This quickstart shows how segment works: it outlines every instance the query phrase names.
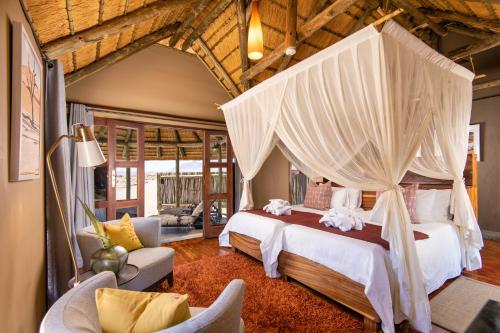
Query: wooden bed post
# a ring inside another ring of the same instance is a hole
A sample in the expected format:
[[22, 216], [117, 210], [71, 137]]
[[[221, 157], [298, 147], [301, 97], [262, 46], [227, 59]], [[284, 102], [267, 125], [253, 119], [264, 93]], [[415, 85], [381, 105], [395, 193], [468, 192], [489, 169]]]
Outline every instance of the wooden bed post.
[[363, 323], [364, 331], [364, 332], [369, 333], [376, 333], [378, 329], [378, 323], [374, 321], [367, 317], [364, 317]]

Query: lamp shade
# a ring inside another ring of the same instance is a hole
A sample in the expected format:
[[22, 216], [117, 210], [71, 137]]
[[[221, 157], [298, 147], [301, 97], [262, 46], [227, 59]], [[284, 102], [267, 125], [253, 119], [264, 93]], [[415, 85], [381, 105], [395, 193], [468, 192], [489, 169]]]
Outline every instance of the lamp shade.
[[263, 36], [258, 4], [258, 2], [254, 0], [252, 3], [252, 7], [251, 16], [249, 24], [248, 35], [248, 58], [255, 60], [261, 59], [263, 56]]
[[74, 137], [73, 137], [76, 145], [78, 157], [78, 162], [80, 167], [92, 167], [100, 165], [106, 162], [106, 160], [98, 143], [94, 135], [91, 127], [80, 124], [73, 125]]
[[84, 141], [76, 142], [76, 145], [78, 157], [78, 163], [80, 167], [92, 167], [100, 165], [106, 162], [106, 160], [96, 139], [91, 141]]

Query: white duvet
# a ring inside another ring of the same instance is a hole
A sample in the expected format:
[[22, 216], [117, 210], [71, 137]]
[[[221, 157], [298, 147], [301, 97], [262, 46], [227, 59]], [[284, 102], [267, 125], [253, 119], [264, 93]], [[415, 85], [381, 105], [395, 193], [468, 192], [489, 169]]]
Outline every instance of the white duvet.
[[[219, 237], [220, 246], [229, 246], [229, 231], [235, 232], [252, 237], [261, 241], [261, 250], [266, 274], [271, 277], [279, 277], [277, 270], [277, 259], [280, 251], [283, 250], [303, 257], [323, 265], [340, 273], [365, 286], [365, 294], [381, 319], [383, 332], [394, 332], [394, 322], [399, 323], [402, 319], [399, 314], [393, 314], [391, 292], [397, 282], [393, 276], [388, 251], [376, 244], [298, 225], [290, 225], [278, 220], [243, 212], [234, 214]], [[426, 233], [430, 238], [417, 241], [416, 246], [427, 292], [430, 293], [440, 287], [447, 279], [461, 275], [461, 262], [459, 242], [456, 227], [451, 223], [440, 222], [411, 225], [414, 230]], [[294, 205], [293, 210], [305, 211], [323, 215], [325, 212]], [[366, 222], [369, 212], [365, 211], [360, 213]]]

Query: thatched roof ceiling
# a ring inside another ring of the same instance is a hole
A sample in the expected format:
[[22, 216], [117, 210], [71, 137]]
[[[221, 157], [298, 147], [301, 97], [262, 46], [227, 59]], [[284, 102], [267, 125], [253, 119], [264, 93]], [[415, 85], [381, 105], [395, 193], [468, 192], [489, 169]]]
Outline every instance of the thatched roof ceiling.
[[[235, 96], [245, 89], [242, 79], [242, 63], [246, 57], [241, 58], [238, 18], [238, 2], [248, 18], [249, 1], [241, 0], [156, 0], [23, 0], [38, 39], [49, 58], [59, 58], [63, 63], [69, 84], [125, 57], [142, 48], [157, 42], [196, 54], [207, 66], [231, 95]], [[298, 0], [297, 11], [297, 24], [298, 38], [303, 37], [293, 58], [287, 59], [280, 53], [276, 59], [252, 74], [248, 81], [251, 86], [268, 78], [277, 72], [302, 60], [338, 41], [358, 29], [399, 8], [406, 9], [403, 13], [395, 17], [397, 21], [431, 46], [437, 47], [440, 36], [445, 35], [449, 31], [475, 37], [477, 42], [450, 55], [452, 59], [456, 60], [500, 44], [500, 2], [491, 0], [335, 0]], [[286, 29], [287, 0], [259, 0], [264, 38], [264, 60], [283, 43]], [[326, 10], [336, 4], [347, 4], [342, 12], [320, 26], [310, 35], [301, 35], [301, 28], [307, 22], [319, 15], [329, 15]], [[252, 61], [250, 68], [260, 68]], [[172, 37], [177, 43], [170, 43]]]

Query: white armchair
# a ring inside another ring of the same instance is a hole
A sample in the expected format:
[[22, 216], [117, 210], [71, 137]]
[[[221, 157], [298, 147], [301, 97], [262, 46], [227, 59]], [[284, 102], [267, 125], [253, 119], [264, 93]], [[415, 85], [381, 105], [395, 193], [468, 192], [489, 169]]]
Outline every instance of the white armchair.
[[[70, 290], [65, 294], [49, 309], [42, 322], [39, 333], [97, 333], [101, 332], [95, 300], [95, 290], [99, 288], [116, 288], [116, 280], [114, 274], [110, 272], [103, 272], [83, 282], [78, 286]], [[207, 308], [190, 308], [192, 317], [186, 321], [156, 333], [196, 333], [200, 332], [209, 333], [244, 333], [244, 325], [241, 315], [243, 302], [244, 280], [232, 280], [212, 305]]]
[[[128, 263], [139, 267], [139, 273], [137, 277], [125, 284], [120, 286], [120, 288], [130, 290], [143, 290], [166, 277], [171, 287], [173, 283], [174, 249], [160, 246], [160, 221], [156, 218], [132, 218], [135, 231], [144, 247], [144, 248], [129, 252]], [[92, 226], [77, 231], [77, 240], [83, 260], [84, 268], [89, 270], [90, 266], [90, 259], [93, 253], [102, 247], [102, 244], [96, 235]], [[115, 224], [119, 222], [118, 220], [105, 222]]]

